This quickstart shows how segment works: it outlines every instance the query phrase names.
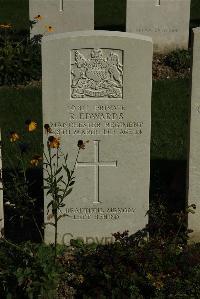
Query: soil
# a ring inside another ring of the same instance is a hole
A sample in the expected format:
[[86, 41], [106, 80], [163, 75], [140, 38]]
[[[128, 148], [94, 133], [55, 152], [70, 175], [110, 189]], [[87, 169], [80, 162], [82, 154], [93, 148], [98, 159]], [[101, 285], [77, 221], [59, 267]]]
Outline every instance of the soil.
[[175, 70], [171, 67], [165, 64], [165, 61], [166, 55], [160, 54], [154, 54], [153, 61], [153, 80], [164, 80], [168, 79], [189, 78], [190, 74], [190, 68], [179, 69], [178, 71]]

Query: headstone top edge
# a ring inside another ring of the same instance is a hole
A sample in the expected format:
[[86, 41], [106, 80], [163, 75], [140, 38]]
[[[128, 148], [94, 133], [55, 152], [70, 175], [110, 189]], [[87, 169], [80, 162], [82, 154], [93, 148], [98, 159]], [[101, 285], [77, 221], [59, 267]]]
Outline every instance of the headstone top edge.
[[194, 34], [200, 34], [200, 27], [197, 27], [192, 29]]
[[42, 43], [44, 43], [53, 40], [68, 38], [86, 37], [105, 36], [115, 37], [126, 38], [130, 38], [144, 41], [148, 42], [153, 43], [152, 38], [148, 36], [132, 33], [115, 31], [111, 31], [95, 30], [90, 30], [88, 31], [77, 31], [62, 33], [54, 34], [42, 37]]
[[[186, 2], [191, 3], [191, 0], [160, 0], [164, 2], [170, 2], [168, 1], [175, 2]], [[138, 2], [149, 2], [150, 0], [129, 0], [127, 1]], [[152, 0], [150, 1], [154, 2], [156, 0]]]

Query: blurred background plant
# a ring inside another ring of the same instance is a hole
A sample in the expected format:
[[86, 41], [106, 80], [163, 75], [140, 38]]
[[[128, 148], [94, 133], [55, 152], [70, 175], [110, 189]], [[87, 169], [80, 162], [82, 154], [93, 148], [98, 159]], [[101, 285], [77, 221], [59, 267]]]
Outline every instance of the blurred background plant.
[[0, 85], [11, 85], [26, 84], [31, 81], [40, 80], [41, 78], [41, 55], [40, 38], [37, 37], [30, 39], [30, 35], [29, 32], [25, 33], [19, 40], [19, 36], [15, 35], [15, 28], [10, 24], [0, 24]]
[[175, 50], [177, 51], [173, 51], [166, 55], [164, 59], [164, 63], [168, 66], [169, 66], [176, 71], [179, 71], [183, 69], [189, 69], [191, 66], [191, 52], [187, 50]]
[[[34, 174], [36, 167], [39, 171], [39, 162], [41, 162], [42, 158], [39, 154], [35, 154], [32, 148], [35, 132], [37, 128], [37, 123], [32, 120], [26, 120], [24, 124], [24, 130], [20, 133], [16, 131], [10, 131], [6, 141], [10, 143], [10, 148], [9, 155], [6, 157], [9, 167], [3, 169], [3, 182], [4, 194], [5, 216], [5, 235], [9, 235], [8, 231], [10, 231], [12, 227], [16, 230], [12, 237], [15, 242], [17, 240], [16, 236], [19, 237], [18, 241], [22, 241], [30, 238], [30, 235], [25, 237], [25, 230], [31, 232], [30, 226], [34, 228], [37, 232], [39, 239], [43, 239], [42, 234], [41, 224], [43, 221], [43, 204], [34, 191], [40, 189], [40, 193], [42, 193], [42, 177], [37, 178], [39, 172], [41, 176], [41, 171]], [[4, 142], [2, 146], [4, 148]]]

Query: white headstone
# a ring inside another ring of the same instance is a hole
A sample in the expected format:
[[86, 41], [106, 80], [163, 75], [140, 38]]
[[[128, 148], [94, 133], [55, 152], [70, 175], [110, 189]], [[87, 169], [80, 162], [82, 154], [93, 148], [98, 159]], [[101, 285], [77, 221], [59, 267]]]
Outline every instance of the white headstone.
[[[44, 123], [49, 123], [56, 134], [61, 137], [62, 150], [69, 155], [69, 166], [75, 160], [78, 140], [88, 141], [85, 150], [81, 150], [76, 167], [76, 181], [72, 192], [66, 201], [66, 212], [70, 216], [62, 219], [59, 226], [59, 242], [68, 243], [71, 238], [81, 237], [86, 242], [106, 243], [112, 241], [112, 233], [128, 230], [132, 233], [145, 227], [148, 220], [145, 215], [148, 209], [149, 197], [150, 149], [151, 114], [152, 60], [152, 42], [151, 38], [129, 33], [98, 31], [88, 31], [53, 35], [43, 38], [42, 47], [43, 79], [43, 117]], [[53, 227], [46, 225], [45, 239], [48, 243], [53, 241]], [[46, 144], [46, 136], [43, 140]]]
[[[60, 33], [79, 30], [90, 30], [94, 29], [94, 0], [29, 0], [29, 10], [30, 20], [38, 19], [37, 23], [33, 27], [31, 32], [31, 36], [38, 34], [46, 35], [54, 33]], [[49, 26], [52, 26], [51, 30], [48, 30]]]
[[166, 52], [177, 49], [187, 49], [188, 47], [189, 30], [190, 12], [190, 4], [191, 0], [127, 0], [127, 6], [126, 29], [127, 32], [132, 32], [151, 36], [153, 40], [155, 52]]
[[191, 109], [190, 132], [190, 139], [189, 162], [189, 175], [188, 198], [188, 205], [196, 204], [196, 210], [195, 214], [189, 214], [188, 221], [188, 227], [194, 231], [191, 235], [191, 241], [200, 241], [200, 188], [200, 135], [200, 28], [196, 28], [192, 31], [194, 32], [193, 53], [193, 58], [192, 81], [191, 104]]
[[1, 145], [2, 141], [1, 143], [1, 128], [0, 131], [0, 237], [1, 235], [1, 230], [3, 229], [4, 225], [4, 213], [3, 198], [3, 191], [2, 176], [2, 160]]

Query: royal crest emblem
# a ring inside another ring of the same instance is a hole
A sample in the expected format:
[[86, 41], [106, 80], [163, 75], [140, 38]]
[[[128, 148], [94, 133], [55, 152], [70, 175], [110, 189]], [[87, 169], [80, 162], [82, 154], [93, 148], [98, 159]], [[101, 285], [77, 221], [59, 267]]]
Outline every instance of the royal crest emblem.
[[71, 66], [71, 98], [122, 98], [123, 88], [123, 66], [120, 62], [120, 56], [111, 49], [108, 53], [108, 49], [105, 54], [102, 49], [86, 49], [86, 51], [89, 51], [89, 57], [77, 50], [73, 50], [74, 60]]

